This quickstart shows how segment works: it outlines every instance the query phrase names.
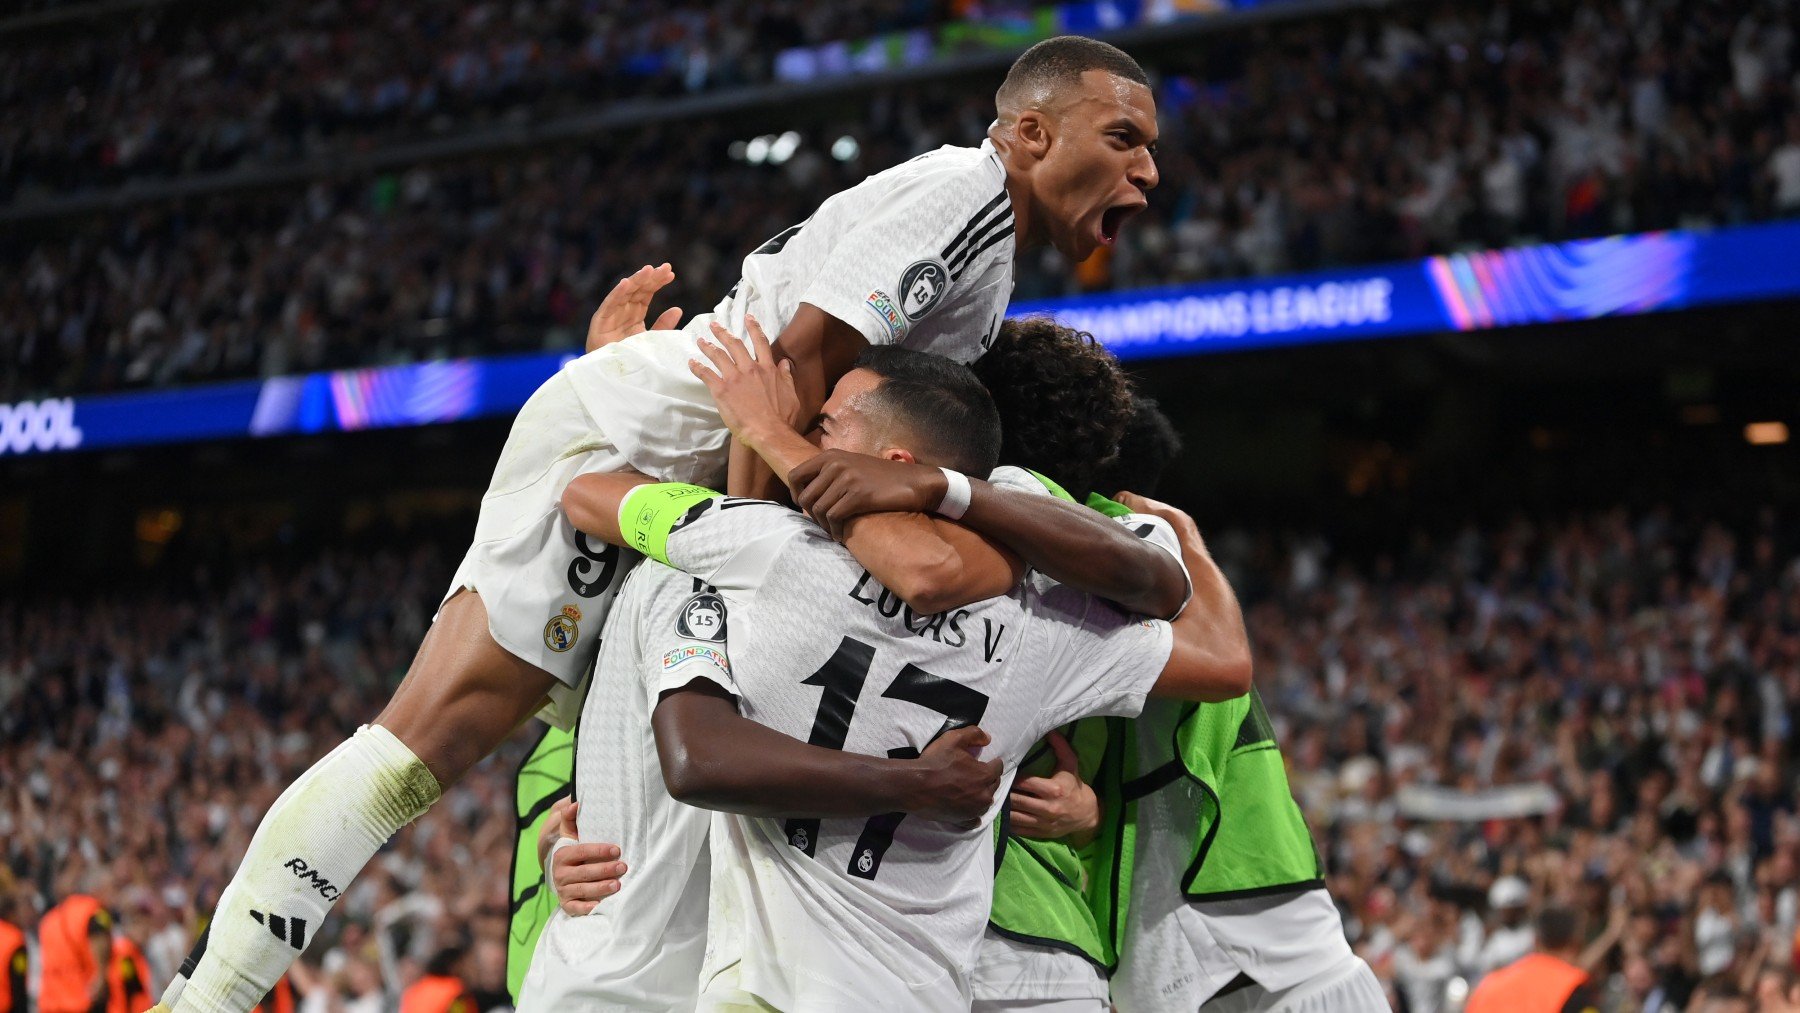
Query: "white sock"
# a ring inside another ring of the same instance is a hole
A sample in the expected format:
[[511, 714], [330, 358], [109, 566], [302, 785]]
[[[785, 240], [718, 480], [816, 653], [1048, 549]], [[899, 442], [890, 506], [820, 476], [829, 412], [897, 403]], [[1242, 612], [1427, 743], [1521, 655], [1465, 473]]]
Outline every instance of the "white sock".
[[224, 891], [187, 980], [172, 981], [162, 1000], [172, 1008], [210, 1013], [245, 1013], [264, 997], [316, 934], [327, 911], [376, 852], [396, 833], [439, 799], [440, 786], [423, 762], [385, 728], [369, 724], [301, 775], [275, 802], [260, 825], [233, 880]]

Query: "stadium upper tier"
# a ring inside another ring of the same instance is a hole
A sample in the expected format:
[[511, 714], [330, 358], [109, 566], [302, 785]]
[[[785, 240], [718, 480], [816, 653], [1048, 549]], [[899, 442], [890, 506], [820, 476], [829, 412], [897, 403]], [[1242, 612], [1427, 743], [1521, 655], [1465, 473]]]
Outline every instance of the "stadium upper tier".
[[[1800, 213], [1800, 60], [1774, 0], [1714, 4], [1685, 0], [1590, 0], [1573, 4], [1425, 5], [1280, 23], [1219, 46], [1144, 53], [1159, 82], [1162, 184], [1116, 249], [1070, 271], [1051, 254], [1029, 253], [1020, 263], [1016, 299], [1377, 261], [1518, 242], [1680, 226], [1699, 228]], [[679, 278], [669, 297], [692, 312], [708, 308], [736, 279], [742, 254], [810, 213], [821, 197], [932, 146], [978, 141], [991, 117], [991, 80], [955, 79], [740, 116], [665, 123], [550, 148], [331, 177], [305, 185], [139, 204], [122, 212], [0, 228], [0, 400], [465, 354], [571, 346], [613, 278], [643, 263], [673, 260]]]
[[59, 191], [247, 165], [268, 165], [519, 118], [535, 119], [625, 99], [677, 95], [771, 81], [777, 55], [793, 48], [931, 25], [953, 16], [946, 0], [856, 0], [848, 3], [675, 1], [644, 7], [600, 0], [548, 0], [527, 4], [441, 0], [280, 2], [220, 9], [212, 4], [170, 4], [128, 12], [52, 41], [0, 39], [0, 105], [9, 110], [0, 133], [0, 200], [35, 191]]

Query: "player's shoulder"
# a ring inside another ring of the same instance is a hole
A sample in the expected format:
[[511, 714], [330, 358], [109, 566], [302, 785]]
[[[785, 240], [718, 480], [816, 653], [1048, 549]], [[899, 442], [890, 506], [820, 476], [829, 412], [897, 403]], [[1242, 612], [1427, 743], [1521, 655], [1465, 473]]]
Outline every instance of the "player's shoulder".
[[993, 150], [988, 147], [975, 148], [945, 145], [869, 177], [888, 203], [930, 202], [940, 211], [953, 214], [960, 210], [966, 215], [979, 213], [1010, 212], [1005, 186], [1005, 172]]
[[936, 149], [922, 153], [877, 174], [876, 178], [887, 176], [896, 179], [955, 177], [968, 177], [974, 180], [998, 184], [1004, 181], [1004, 170], [996, 152], [989, 143], [979, 146], [944, 145]]

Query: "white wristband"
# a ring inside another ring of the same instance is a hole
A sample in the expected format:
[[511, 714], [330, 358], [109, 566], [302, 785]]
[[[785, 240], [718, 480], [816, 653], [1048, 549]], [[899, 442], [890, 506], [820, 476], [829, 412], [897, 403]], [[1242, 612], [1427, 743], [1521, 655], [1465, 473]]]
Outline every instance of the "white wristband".
[[951, 520], [961, 519], [971, 503], [972, 487], [967, 476], [959, 472], [946, 468], [940, 468], [946, 479], [947, 485], [944, 495], [934, 512]]

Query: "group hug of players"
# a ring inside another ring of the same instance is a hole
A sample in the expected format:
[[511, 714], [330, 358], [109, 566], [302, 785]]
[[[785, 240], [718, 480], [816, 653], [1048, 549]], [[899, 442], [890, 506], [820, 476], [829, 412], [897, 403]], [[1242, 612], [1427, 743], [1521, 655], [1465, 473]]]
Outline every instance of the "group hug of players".
[[1236, 599], [1187, 515], [1120, 489], [1151, 489], [1171, 449], [1152, 404], [1136, 402], [1115, 362], [1092, 342], [1046, 321], [1004, 321], [1017, 252], [1049, 244], [1074, 264], [1114, 240], [1157, 183], [1155, 103], [1144, 71], [1119, 49], [1065, 36], [1028, 49], [1000, 85], [990, 137], [979, 147], [945, 147], [870, 177], [752, 252], [732, 292], [681, 329], [673, 311], [645, 330], [642, 312], [670, 272], [649, 267], [623, 282], [596, 316], [589, 351], [545, 383], [519, 412], [483, 499], [474, 539], [406, 676], [383, 712], [301, 776], [269, 809], [202, 937], [158, 1008], [243, 1013], [276, 984], [364, 864], [534, 713], [573, 731], [573, 798], [552, 810], [539, 849], [550, 916], [515, 926], [521, 1010], [613, 1010], [1384, 1010], [1381, 987], [1348, 946], [1252, 680], [1249, 649]]

